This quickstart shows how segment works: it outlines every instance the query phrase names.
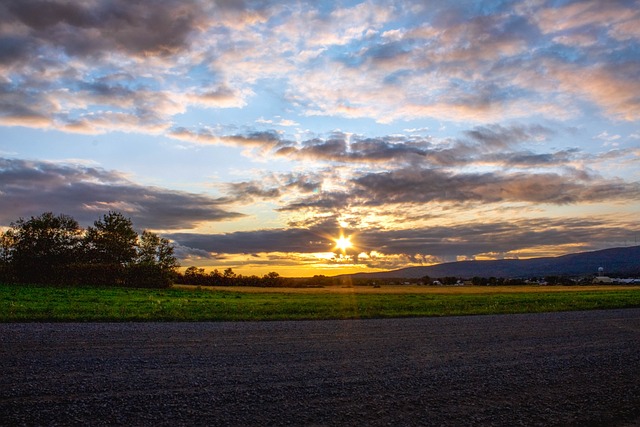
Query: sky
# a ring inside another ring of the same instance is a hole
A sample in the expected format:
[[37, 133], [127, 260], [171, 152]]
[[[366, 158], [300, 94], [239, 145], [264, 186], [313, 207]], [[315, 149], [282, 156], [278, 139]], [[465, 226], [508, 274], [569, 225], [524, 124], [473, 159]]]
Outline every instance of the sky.
[[378, 271], [453, 261], [540, 257], [638, 244], [640, 226], [640, 1], [420, 1], [116, 0], [2, 0], [0, 10], [0, 227], [49, 211], [71, 215], [86, 227], [111, 210], [131, 218], [137, 230], [154, 230], [174, 243], [181, 265], [260, 275], [273, 271], [285, 276], [306, 276]]

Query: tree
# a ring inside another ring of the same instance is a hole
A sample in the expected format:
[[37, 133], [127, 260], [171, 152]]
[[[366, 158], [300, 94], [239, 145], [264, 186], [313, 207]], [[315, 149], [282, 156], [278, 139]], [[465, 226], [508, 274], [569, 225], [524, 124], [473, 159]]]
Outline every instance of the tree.
[[10, 255], [12, 250], [13, 244], [13, 240], [12, 233], [8, 230], [5, 232], [0, 232], [0, 263], [4, 264], [10, 262]]
[[136, 249], [138, 236], [133, 228], [132, 221], [121, 214], [116, 212], [111, 211], [107, 214], [103, 215], [104, 218], [94, 221], [94, 227], [88, 227], [85, 238], [85, 247], [89, 262], [97, 264], [116, 264], [122, 266], [126, 266], [133, 262], [137, 254]]
[[320, 287], [331, 286], [333, 283], [333, 279], [324, 275], [315, 275], [311, 278], [307, 279], [306, 283], [308, 287], [309, 286], [316, 287]]
[[146, 230], [139, 237], [133, 228], [131, 220], [116, 212], [110, 212], [94, 222], [94, 227], [89, 227], [85, 232], [72, 217], [63, 214], [56, 216], [48, 212], [28, 220], [21, 218], [10, 226], [8, 230], [0, 233], [0, 281], [19, 283], [32, 283], [114, 285], [160, 287], [169, 286], [177, 274], [176, 269], [179, 265], [174, 254], [174, 248], [170, 241]]
[[236, 274], [233, 272], [232, 268], [228, 268], [223, 271], [223, 275], [222, 277], [223, 283], [228, 285], [232, 284], [235, 278], [236, 278]]
[[264, 275], [262, 279], [262, 282], [264, 286], [273, 287], [277, 287], [282, 285], [282, 279], [279, 274], [280, 273], [275, 272], [271, 272], [269, 273]]
[[124, 217], [121, 213], [110, 211], [94, 222], [94, 227], [88, 227], [83, 241], [84, 253], [83, 273], [86, 280], [94, 284], [104, 285], [125, 284], [128, 274], [128, 269], [135, 261], [138, 236], [133, 227], [131, 220]]
[[203, 279], [205, 278], [205, 271], [203, 268], [199, 268], [195, 266], [189, 266], [185, 271], [183, 276], [185, 284], [194, 285], [201, 285], [205, 284]]
[[77, 259], [80, 246], [82, 230], [76, 220], [69, 216], [63, 214], [56, 216], [49, 211], [37, 217], [32, 217], [28, 220], [21, 219], [11, 224], [11, 228], [3, 236], [3, 245], [9, 243], [9, 247], [3, 249], [3, 257], [10, 261], [18, 281], [24, 283], [58, 283], [63, 281], [67, 270]]
[[169, 271], [174, 269], [179, 266], [177, 260], [174, 254], [174, 247], [168, 239], [162, 238], [156, 234], [145, 230], [140, 237], [137, 248], [137, 263], [142, 264], [148, 264], [157, 265], [162, 271]]
[[5, 232], [0, 232], [0, 282], [12, 282], [16, 280], [13, 276], [13, 270], [11, 260], [11, 255], [13, 248], [13, 237], [9, 230]]
[[154, 287], [157, 286], [168, 286], [172, 281], [176, 273], [176, 269], [179, 265], [175, 256], [173, 246], [169, 240], [158, 236], [157, 234], [145, 230], [140, 237], [137, 246], [137, 253], [136, 262], [129, 267], [129, 274], [128, 278], [129, 284], [136, 286]]

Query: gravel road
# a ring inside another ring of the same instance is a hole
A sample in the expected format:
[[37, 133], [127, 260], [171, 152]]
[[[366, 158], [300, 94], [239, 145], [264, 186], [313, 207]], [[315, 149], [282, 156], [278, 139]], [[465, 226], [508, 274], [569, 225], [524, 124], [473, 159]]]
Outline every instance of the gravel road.
[[633, 426], [640, 422], [640, 309], [543, 314], [374, 320], [220, 323], [0, 324], [0, 425], [204, 425], [223, 426], [280, 425], [309, 426], [520, 425]]

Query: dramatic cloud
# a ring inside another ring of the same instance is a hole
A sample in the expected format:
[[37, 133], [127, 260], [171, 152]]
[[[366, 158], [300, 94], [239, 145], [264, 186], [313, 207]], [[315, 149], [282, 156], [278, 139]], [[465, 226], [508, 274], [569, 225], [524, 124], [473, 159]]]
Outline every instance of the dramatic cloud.
[[[632, 228], [640, 203], [640, 55], [640, 0], [499, 1], [365, 0], [342, 2], [251, 0], [7, 0], [0, 2], [0, 157], [0, 227], [18, 218], [53, 211], [70, 214], [87, 224], [111, 208], [132, 217], [136, 225], [174, 233], [181, 256], [209, 265], [360, 265], [383, 267], [424, 264], [457, 257], [531, 255], [588, 248], [619, 244], [623, 227]], [[361, 251], [342, 256], [331, 256], [332, 238], [340, 227], [356, 232]], [[607, 244], [600, 230], [613, 236]]]
[[82, 223], [88, 224], [109, 211], [118, 211], [132, 218], [136, 227], [156, 229], [178, 229], [193, 228], [202, 222], [227, 220], [242, 217], [240, 213], [230, 212], [224, 209], [225, 201], [205, 196], [155, 187], [147, 187], [135, 184], [117, 172], [77, 165], [68, 165], [38, 161], [30, 161], [10, 159], [0, 159], [0, 202], [3, 207], [0, 217], [0, 224], [7, 225], [21, 217], [26, 217], [38, 215], [45, 211], [69, 214]]
[[335, 168], [318, 169], [314, 174], [268, 174], [257, 180], [229, 184], [225, 187], [230, 196], [236, 200], [266, 199], [280, 201], [282, 211], [316, 208], [325, 211], [354, 207], [379, 207], [394, 204], [418, 204], [450, 203], [496, 204], [506, 202], [560, 205], [599, 202], [607, 200], [638, 200], [640, 196], [640, 183], [616, 178], [604, 178], [589, 167], [607, 159], [620, 162], [633, 153], [625, 149], [594, 156], [588, 155], [577, 148], [545, 153], [534, 152], [521, 147], [539, 144], [556, 133], [542, 126], [512, 126], [488, 125], [461, 132], [461, 137], [447, 140], [399, 135], [374, 138], [368, 138], [336, 132], [324, 139], [316, 138], [296, 144], [273, 133], [258, 133], [212, 138], [250, 148], [259, 147], [264, 154], [273, 151], [280, 157], [331, 164], [339, 163], [358, 166], [343, 172]]
[[[404, 1], [391, 5], [383, 2], [369, 1], [325, 11], [314, 3], [177, 1], [129, 2], [122, 0], [94, 0], [89, 3], [71, 3], [60, 0], [11, 0], [0, 5], [3, 27], [0, 33], [0, 123], [87, 133], [102, 133], [114, 128], [130, 132], [155, 133], [169, 131], [171, 122], [191, 108], [229, 108], [246, 106], [261, 81], [282, 82], [275, 89], [304, 115], [367, 117], [382, 122], [430, 117], [446, 120], [494, 121], [536, 114], [549, 117], [575, 116], [582, 107], [575, 100], [597, 104], [607, 116], [634, 121], [640, 116], [640, 103], [633, 94], [638, 92], [637, 61], [632, 55], [621, 58], [620, 51], [636, 49], [639, 36], [633, 24], [640, 19], [633, 2], [577, 2], [558, 9], [540, 2], [495, 5], [489, 14], [470, 3], [439, 9], [424, 3]], [[610, 44], [605, 48], [598, 42], [588, 43], [588, 35], [596, 35]]]
[[640, 182], [629, 183], [618, 180], [608, 180], [581, 174], [572, 174], [540, 173], [536, 174], [516, 173], [509, 174], [499, 173], [452, 173], [436, 169], [421, 169], [409, 168], [385, 172], [362, 174], [351, 181], [346, 191], [327, 192], [303, 198], [282, 209], [293, 210], [310, 207], [328, 210], [346, 207], [366, 206], [370, 207], [394, 204], [404, 204], [413, 205], [435, 203], [480, 203], [523, 202], [539, 204], [555, 204], [559, 205], [608, 200], [640, 199]]
[[445, 166], [464, 165], [474, 162], [497, 162], [501, 164], [533, 163], [537, 157], [540, 161], [541, 165], [568, 159], [570, 151], [537, 155], [531, 152], [511, 151], [524, 143], [542, 141], [555, 133], [550, 129], [539, 125], [526, 126], [516, 125], [505, 127], [498, 125], [489, 125], [466, 131], [460, 139], [439, 140], [432, 137], [419, 137], [400, 135], [377, 137], [367, 137], [335, 132], [325, 138], [318, 137], [297, 143], [274, 131], [257, 131], [231, 135], [218, 133], [210, 128], [193, 131], [183, 128], [178, 128], [171, 131], [170, 136], [185, 141], [201, 144], [226, 145], [252, 149], [258, 149], [260, 153], [297, 160], [307, 160], [352, 163], [409, 163], [424, 162]]
[[234, 254], [252, 254], [259, 257], [266, 253], [279, 253], [282, 258], [296, 260], [300, 256], [296, 254], [329, 253], [334, 252], [334, 256], [325, 257], [323, 262], [330, 264], [341, 262], [361, 264], [377, 268], [398, 268], [408, 265], [428, 265], [439, 262], [454, 261], [460, 257], [472, 258], [484, 254], [500, 254], [511, 257], [527, 256], [526, 248], [545, 248], [553, 254], [553, 247], [559, 248], [574, 245], [582, 250], [602, 249], [611, 241], [623, 241], [629, 238], [628, 224], [611, 224], [603, 219], [560, 221], [548, 218], [533, 220], [519, 220], [508, 222], [465, 223], [452, 226], [437, 226], [399, 230], [370, 229], [357, 232], [353, 235], [354, 248], [343, 258], [330, 237], [338, 235], [336, 225], [329, 227], [328, 223], [320, 228], [306, 229], [278, 229], [208, 235], [198, 234], [170, 234], [170, 238], [195, 251], [203, 251], [211, 256], [230, 256]]
[[[2, 21], [29, 34], [28, 39], [41, 48], [61, 49], [68, 57], [100, 57], [120, 51], [132, 55], [170, 55], [186, 45], [189, 33], [194, 29], [199, 13], [196, 2], [190, 1], [164, 0], [154, 2], [155, 8], [144, 2], [130, 2], [123, 0], [93, 1], [85, 3], [41, 0], [10, 0], [2, 3]], [[11, 58], [16, 60], [25, 58]]]

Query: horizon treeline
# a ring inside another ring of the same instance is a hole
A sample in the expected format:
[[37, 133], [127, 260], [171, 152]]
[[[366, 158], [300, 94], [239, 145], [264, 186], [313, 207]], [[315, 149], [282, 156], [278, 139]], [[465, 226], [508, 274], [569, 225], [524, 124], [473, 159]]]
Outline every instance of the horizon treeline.
[[204, 268], [199, 268], [195, 266], [190, 266], [182, 273], [178, 273], [177, 278], [178, 283], [187, 285], [204, 286], [249, 286], [268, 287], [291, 286], [295, 284], [292, 280], [281, 277], [278, 272], [270, 272], [261, 277], [254, 275], [248, 276], [237, 274], [230, 268], [225, 269], [222, 273], [215, 269], [207, 274]]
[[152, 232], [145, 230], [140, 234], [135, 231], [132, 221], [118, 212], [110, 211], [85, 229], [71, 216], [63, 214], [57, 215], [47, 212], [27, 220], [22, 218], [10, 224], [10, 228], [0, 234], [0, 282], [26, 284], [128, 286], [135, 287], [169, 287], [177, 275], [178, 264], [172, 243]]

